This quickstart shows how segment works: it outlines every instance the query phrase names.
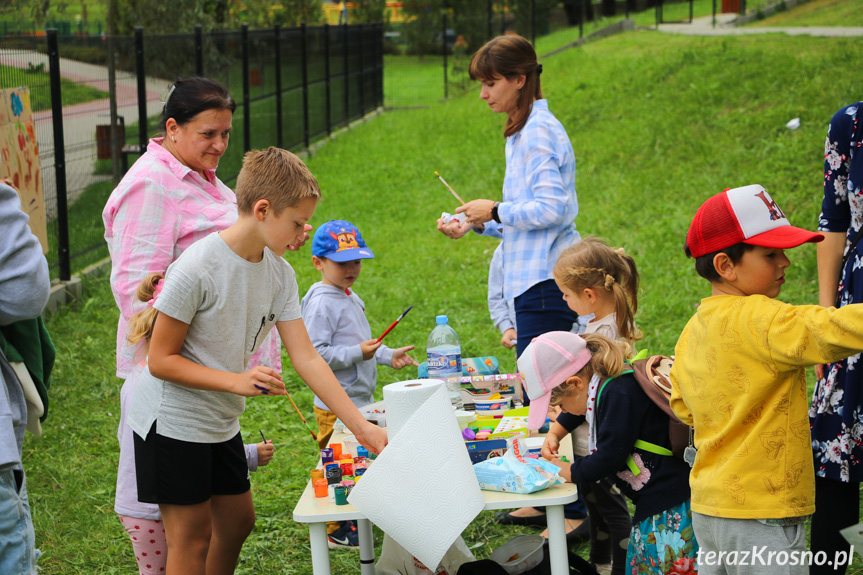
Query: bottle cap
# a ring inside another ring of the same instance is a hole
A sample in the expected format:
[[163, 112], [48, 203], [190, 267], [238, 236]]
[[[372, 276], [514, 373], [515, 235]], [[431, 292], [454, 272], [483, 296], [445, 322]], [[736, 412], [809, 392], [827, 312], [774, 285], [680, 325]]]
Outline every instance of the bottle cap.
[[361, 446], [357, 448], [357, 453], [358, 457], [368, 457], [369, 454], [367, 448]]
[[440, 315], [436, 316], [436, 323], [437, 325], [446, 324], [448, 323], [448, 316], [444, 315]]

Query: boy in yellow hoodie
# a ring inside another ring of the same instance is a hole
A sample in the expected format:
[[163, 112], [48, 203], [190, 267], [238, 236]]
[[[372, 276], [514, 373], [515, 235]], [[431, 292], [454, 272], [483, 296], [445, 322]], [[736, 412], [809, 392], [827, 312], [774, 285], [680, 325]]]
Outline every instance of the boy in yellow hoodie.
[[849, 305], [837, 310], [814, 305], [796, 306], [776, 301], [790, 263], [783, 250], [823, 239], [822, 235], [791, 226], [780, 208], [760, 185], [730, 189], [709, 199], [698, 209], [687, 235], [686, 254], [695, 258], [696, 272], [711, 283], [711, 296], [704, 299], [682, 332], [675, 349], [676, 360], [671, 373], [672, 386], [671, 407], [682, 421], [694, 427], [695, 460], [690, 477], [694, 531], [700, 546], [698, 565], [700, 575], [729, 573], [805, 575], [813, 558], [806, 551], [805, 517], [814, 512], [814, 482], [805, 367], [837, 360], [863, 351], [863, 305]]

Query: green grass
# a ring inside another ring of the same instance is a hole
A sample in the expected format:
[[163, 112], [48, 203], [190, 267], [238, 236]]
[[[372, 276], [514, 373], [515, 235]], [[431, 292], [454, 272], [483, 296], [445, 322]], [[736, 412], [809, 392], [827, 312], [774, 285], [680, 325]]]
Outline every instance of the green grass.
[[[0, 65], [0, 77], [3, 81], [3, 88], [27, 85], [31, 88], [31, 108], [34, 112], [51, 109], [50, 86], [50, 79], [47, 70], [21, 69]], [[109, 94], [85, 84], [61, 79], [62, 103], [64, 107], [96, 100], [108, 98]]]
[[804, 26], [825, 26], [829, 27], [854, 26], [863, 25], [863, 21], [861, 17], [859, 0], [812, 0], [789, 10], [780, 11], [762, 20], [751, 23], [752, 26], [790, 27]]
[[[642, 278], [638, 322], [646, 337], [639, 346], [669, 354], [683, 326], [709, 288], [681, 253], [684, 235], [695, 209], [707, 197], [725, 188], [759, 182], [768, 189], [795, 225], [815, 228], [820, 207], [824, 140], [828, 120], [838, 108], [859, 98], [859, 83], [853, 75], [833, 75], [831, 63], [839, 61], [854, 70], [863, 66], [857, 40], [766, 35], [718, 38], [695, 38], [644, 31], [615, 36], [544, 60], [543, 87], [552, 109], [568, 130], [577, 157], [578, 230], [603, 237], [635, 256]], [[447, 313], [461, 338], [464, 355], [497, 355], [505, 372], [515, 370], [514, 356], [499, 346], [499, 335], [490, 323], [485, 305], [487, 266], [496, 242], [475, 236], [452, 242], [434, 230], [435, 218], [456, 205], [433, 173], [437, 169], [465, 199], [499, 198], [504, 171], [503, 117], [492, 115], [473, 93], [426, 109], [393, 111], [338, 136], [307, 161], [324, 192], [312, 225], [343, 217], [356, 223], [377, 257], [365, 264], [356, 288], [364, 299], [372, 332], [380, 332], [409, 304], [415, 308], [388, 338], [389, 346], [417, 344], [420, 358], [437, 313]], [[106, 279], [86, 280], [84, 302], [53, 317], [48, 324], [59, 351], [44, 436], [25, 440], [25, 458], [42, 568], [53, 575], [131, 573], [135, 565], [130, 546], [112, 510], [117, 457], [116, 431], [120, 383], [114, 376], [114, 345], [117, 313]], [[315, 460], [316, 449], [288, 403], [278, 398], [250, 400], [241, 421], [246, 441], [254, 441], [260, 428], [279, 447], [271, 464], [252, 476], [258, 525], [244, 547], [238, 573], [311, 573], [307, 528], [292, 521], [292, 511]], [[815, 248], [810, 245], [788, 251], [792, 262], [781, 299], [794, 303], [817, 302]], [[496, 525], [486, 511], [463, 534], [479, 559], [524, 530]], [[301, 294], [317, 279], [308, 249], [286, 256], [297, 272]], [[307, 417], [312, 415], [312, 393], [287, 368], [285, 376], [289, 390]], [[358, 573], [357, 554], [331, 553], [335, 573]], [[416, 371], [380, 368], [380, 386], [414, 376]], [[801, 117], [801, 128], [791, 132], [783, 126], [790, 118]], [[848, 573], [863, 573], [858, 558]], [[376, 532], [377, 552], [383, 536]]]

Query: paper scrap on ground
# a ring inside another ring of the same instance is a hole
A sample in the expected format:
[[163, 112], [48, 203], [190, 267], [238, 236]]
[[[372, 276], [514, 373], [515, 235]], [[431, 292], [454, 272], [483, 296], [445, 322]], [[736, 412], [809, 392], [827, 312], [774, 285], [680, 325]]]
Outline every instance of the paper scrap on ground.
[[840, 532], [846, 540], [859, 555], [863, 556], [863, 523], [859, 523], [841, 530]]
[[442, 382], [433, 380], [416, 380], [385, 386], [384, 391], [390, 436], [388, 445], [356, 485], [349, 496], [349, 502], [426, 566], [434, 571], [453, 543], [483, 508], [484, 502], [450, 402]]

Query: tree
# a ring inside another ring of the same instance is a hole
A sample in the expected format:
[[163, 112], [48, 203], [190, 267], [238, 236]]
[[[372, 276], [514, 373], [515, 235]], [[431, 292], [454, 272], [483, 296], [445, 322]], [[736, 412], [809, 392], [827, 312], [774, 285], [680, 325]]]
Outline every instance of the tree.
[[136, 26], [142, 26], [148, 34], [161, 34], [184, 33], [193, 31], [196, 25], [201, 25], [205, 31], [230, 26], [230, 10], [231, 0], [178, 0], [154, 2], [150, 0], [108, 0], [109, 5], [107, 27], [109, 34], [127, 36], [133, 34]]
[[386, 18], [386, 0], [354, 0], [354, 8], [352, 13], [353, 19], [353, 23], [373, 23], [384, 22]]
[[241, 19], [246, 22], [252, 27], [261, 28], [269, 28], [276, 24], [289, 27], [298, 26], [302, 23], [313, 25], [322, 23], [324, 14], [319, 0], [285, 0], [275, 3], [271, 0], [244, 0], [245, 9], [240, 14]]

